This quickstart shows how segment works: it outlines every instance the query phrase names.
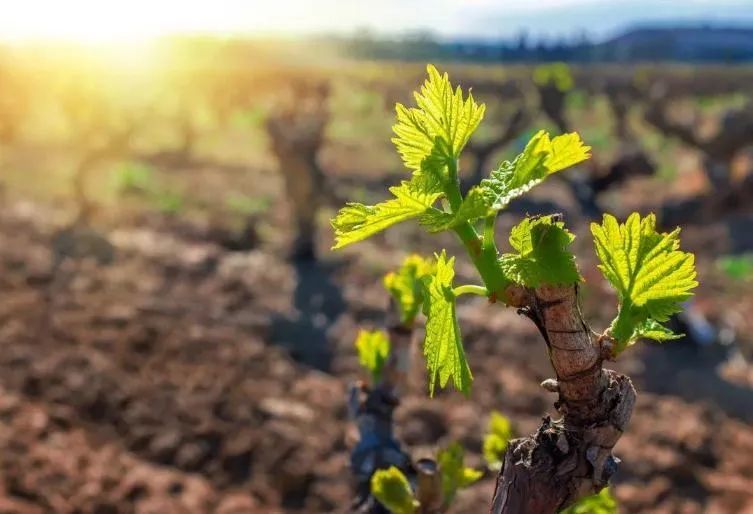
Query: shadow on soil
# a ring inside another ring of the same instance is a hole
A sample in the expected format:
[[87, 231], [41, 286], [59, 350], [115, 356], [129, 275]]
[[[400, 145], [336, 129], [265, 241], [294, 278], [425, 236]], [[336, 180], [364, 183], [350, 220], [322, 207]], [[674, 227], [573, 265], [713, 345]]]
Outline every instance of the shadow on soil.
[[303, 259], [292, 262], [296, 274], [297, 284], [294, 294], [294, 304], [295, 312], [291, 315], [275, 315], [271, 321], [270, 336], [272, 342], [288, 350], [292, 358], [299, 362], [323, 371], [329, 371], [332, 358], [332, 353], [327, 336], [330, 327], [345, 310], [346, 306], [339, 287], [332, 279], [337, 270], [337, 265], [319, 262], [313, 259]]
[[721, 409], [728, 415], [748, 423], [753, 423], [753, 389], [726, 381], [719, 373], [718, 368], [729, 360], [733, 347], [716, 344], [708, 346], [700, 346], [684, 339], [670, 344], [660, 345], [651, 345], [645, 354], [646, 367], [639, 379], [642, 383], [641, 389], [654, 393], [675, 395], [690, 402], [703, 402]]

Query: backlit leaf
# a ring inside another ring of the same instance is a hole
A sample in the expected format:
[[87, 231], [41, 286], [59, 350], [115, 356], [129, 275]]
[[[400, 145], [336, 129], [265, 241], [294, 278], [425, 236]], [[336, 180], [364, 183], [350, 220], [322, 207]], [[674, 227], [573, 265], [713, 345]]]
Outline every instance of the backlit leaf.
[[671, 315], [682, 310], [681, 304], [692, 296], [692, 289], [697, 286], [693, 254], [679, 250], [679, 228], [669, 233], [656, 233], [656, 220], [653, 214], [641, 219], [638, 213], [632, 213], [624, 224], [619, 224], [613, 216], [605, 215], [601, 225], [593, 223], [591, 229], [594, 239], [596, 252], [601, 262], [599, 268], [618, 293], [619, 313], [611, 325], [610, 332], [617, 342], [617, 354], [640, 337], [647, 337], [659, 340], [674, 339], [675, 335], [659, 324], [667, 321]]
[[456, 314], [456, 298], [453, 292], [454, 258], [448, 259], [444, 251], [437, 258], [435, 273], [424, 279], [424, 312], [427, 317], [424, 343], [423, 348], [429, 375], [429, 392], [433, 395], [436, 385], [444, 388], [451, 377], [457, 389], [465, 393], [469, 392], [472, 377], [460, 338], [460, 332]]
[[383, 506], [393, 514], [413, 514], [417, 511], [418, 503], [406, 477], [397, 467], [393, 466], [387, 469], [377, 470], [372, 476], [370, 485], [371, 493]]

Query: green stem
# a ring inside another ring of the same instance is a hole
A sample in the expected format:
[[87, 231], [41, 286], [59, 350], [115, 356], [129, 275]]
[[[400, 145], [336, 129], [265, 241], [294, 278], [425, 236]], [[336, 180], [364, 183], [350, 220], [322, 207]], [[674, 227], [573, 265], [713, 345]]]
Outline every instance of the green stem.
[[486, 217], [484, 221], [483, 244], [483, 251], [497, 255], [498, 251], [496, 246], [495, 235], [495, 225], [497, 217], [496, 212]]
[[446, 191], [447, 197], [450, 203], [453, 213], [458, 210], [463, 201], [459, 186], [457, 160], [451, 160], [448, 164], [448, 186]]
[[472, 294], [485, 297], [489, 294], [487, 289], [485, 287], [476, 285], [462, 285], [464, 286], [459, 286], [453, 289], [453, 295], [458, 296], [465, 294]]
[[[510, 282], [505, 276], [497, 260], [497, 254], [496, 247], [492, 247], [490, 250], [484, 251], [485, 242], [480, 237], [475, 228], [468, 222], [463, 222], [453, 229], [464, 245], [468, 254], [479, 273], [489, 294], [501, 292]], [[445, 192], [453, 213], [457, 211], [464, 200], [459, 188], [457, 161], [453, 160], [448, 165], [448, 183]], [[495, 238], [491, 237], [492, 243]], [[492, 222], [492, 232], [494, 227]]]
[[502, 270], [498, 262], [496, 253], [482, 251], [482, 242], [476, 231], [470, 223], [464, 222], [454, 228], [455, 233], [459, 236], [465, 247], [468, 254], [479, 273], [489, 293], [494, 293], [501, 292], [509, 283]]

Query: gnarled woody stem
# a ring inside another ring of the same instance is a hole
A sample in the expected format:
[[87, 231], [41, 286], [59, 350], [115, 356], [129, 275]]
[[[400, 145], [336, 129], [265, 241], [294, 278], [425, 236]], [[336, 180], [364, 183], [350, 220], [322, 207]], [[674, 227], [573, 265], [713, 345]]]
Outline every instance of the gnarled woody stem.
[[492, 514], [553, 514], [583, 497], [597, 492], [606, 486], [619, 461], [611, 452], [630, 419], [635, 401], [635, 392], [628, 377], [602, 367], [602, 360], [609, 354], [608, 339], [595, 337], [582, 317], [579, 309], [577, 285], [569, 286], [544, 286], [534, 289], [526, 289], [513, 286], [506, 291], [509, 303], [517, 307], [535, 323], [544, 338], [552, 366], [556, 375], [556, 384], [549, 381], [548, 388], [558, 392], [559, 398], [555, 405], [563, 419], [554, 421], [547, 417], [534, 435], [511, 441], [506, 453], [504, 466], [498, 477], [491, 510]]

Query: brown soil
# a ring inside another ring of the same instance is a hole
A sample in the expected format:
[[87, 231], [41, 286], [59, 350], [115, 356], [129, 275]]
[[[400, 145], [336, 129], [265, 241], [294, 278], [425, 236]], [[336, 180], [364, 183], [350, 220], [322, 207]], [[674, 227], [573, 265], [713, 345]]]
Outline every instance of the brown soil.
[[[235, 254], [191, 236], [173, 224], [151, 219], [109, 230], [106, 238], [116, 247], [113, 263], [100, 265], [86, 259], [68, 260], [53, 273], [53, 225], [54, 214], [24, 203], [0, 210], [0, 513], [217, 513], [342, 512], [349, 502], [348, 446], [353, 437], [344, 408], [346, 385], [359, 374], [351, 344], [358, 325], [379, 326], [387, 303], [378, 275], [401, 259], [405, 232], [320, 263], [290, 264], [274, 248]], [[616, 448], [623, 461], [615, 490], [624, 513], [753, 513], [753, 391], [727, 383], [710, 364], [715, 359], [681, 342], [671, 351], [668, 346], [632, 350], [619, 366], [635, 378], [640, 400], [629, 429]], [[413, 388], [398, 411], [399, 434], [416, 457], [432, 453], [437, 445], [458, 439], [468, 448], [470, 464], [481, 467], [480, 448], [488, 413], [497, 408], [513, 418], [520, 433], [533, 430], [554, 399], [536, 385], [551, 373], [535, 329], [517, 314], [473, 300], [458, 310], [476, 382], [470, 401], [453, 392], [425, 399], [419, 370]], [[492, 493], [494, 479], [489, 473], [481, 483], [459, 495], [454, 512], [485, 512]], [[606, 320], [605, 295], [596, 287], [584, 306], [599, 320]]]

